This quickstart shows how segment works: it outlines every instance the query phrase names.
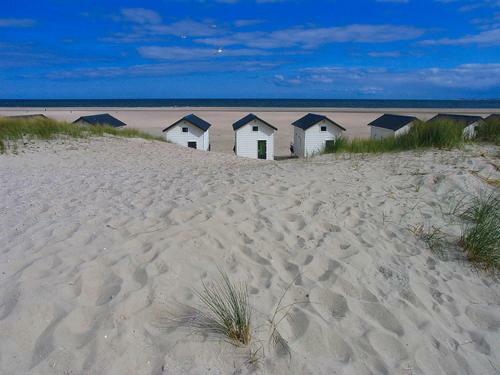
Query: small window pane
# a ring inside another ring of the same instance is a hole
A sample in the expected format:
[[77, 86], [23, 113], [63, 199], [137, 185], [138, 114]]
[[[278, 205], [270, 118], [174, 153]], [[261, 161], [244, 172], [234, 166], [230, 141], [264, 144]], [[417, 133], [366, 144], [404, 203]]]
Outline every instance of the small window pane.
[[183, 132], [187, 133], [188, 132], [188, 128], [187, 127], [183, 127], [182, 129], [182, 133]]
[[322, 132], [326, 132], [327, 128], [326, 126], [321, 126], [321, 130]]
[[258, 132], [258, 126], [253, 126], [252, 130], [256, 132], [257, 130]]

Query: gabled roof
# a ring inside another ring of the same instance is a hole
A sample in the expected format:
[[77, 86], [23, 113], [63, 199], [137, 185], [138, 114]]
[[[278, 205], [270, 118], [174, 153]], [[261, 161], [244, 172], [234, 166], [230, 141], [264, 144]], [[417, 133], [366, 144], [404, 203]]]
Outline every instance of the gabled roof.
[[42, 114], [29, 114], [25, 115], [19, 115], [7, 116], [4, 118], [17, 119], [23, 119], [28, 120], [40, 118], [41, 119], [47, 119], [49, 118]]
[[278, 130], [277, 128], [265, 121], [261, 119], [255, 115], [251, 113], [239, 120], [233, 124], [233, 130], [237, 130], [246, 125], [250, 122], [254, 120], [257, 120], [261, 122], [270, 127], [276, 131]]
[[127, 125], [123, 122], [114, 117], [109, 114], [105, 114], [91, 115], [87, 116], [83, 116], [74, 121], [73, 123], [81, 122], [85, 122], [92, 125], [108, 125], [114, 127], [120, 127], [125, 126]]
[[491, 114], [487, 117], [485, 119], [486, 121], [490, 121], [492, 120], [496, 121], [500, 121], [500, 113], [495, 113]]
[[452, 121], [460, 123], [466, 125], [466, 126], [479, 121], [483, 121], [483, 118], [480, 116], [460, 115], [456, 114], [439, 114], [429, 120], [428, 122], [432, 122], [438, 120], [448, 121]]
[[191, 124], [197, 127], [203, 131], [207, 131], [210, 128], [211, 124], [205, 121], [197, 116], [193, 114], [191, 114], [182, 118], [166, 128], [162, 130], [164, 132], [172, 128], [177, 125], [183, 121], [189, 122]]
[[309, 113], [303, 117], [296, 121], [291, 124], [304, 130], [306, 130], [321, 121], [326, 120], [343, 130], [345, 131], [346, 129], [332, 120], [327, 117], [323, 115], [321, 115]]
[[368, 124], [368, 126], [378, 127], [391, 130], [396, 131], [400, 129], [414, 121], [418, 118], [411, 116], [395, 115], [389, 114], [385, 114]]

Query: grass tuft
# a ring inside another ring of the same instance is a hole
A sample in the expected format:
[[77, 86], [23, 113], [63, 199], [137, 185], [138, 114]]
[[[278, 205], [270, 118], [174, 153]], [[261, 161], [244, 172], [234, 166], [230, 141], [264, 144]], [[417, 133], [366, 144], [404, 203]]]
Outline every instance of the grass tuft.
[[500, 270], [500, 200], [496, 191], [487, 195], [483, 194], [476, 197], [471, 202], [459, 216], [464, 221], [464, 225], [460, 242], [461, 245], [465, 250], [470, 261], [480, 268], [487, 270], [496, 271]]
[[398, 152], [402, 151], [432, 148], [449, 149], [462, 146], [466, 141], [463, 136], [463, 126], [457, 123], [450, 121], [435, 121], [430, 123], [419, 122], [413, 125], [407, 133], [396, 137], [391, 137], [380, 139], [359, 139], [357, 138], [349, 140], [344, 138], [339, 138], [335, 143], [324, 150], [324, 153], [337, 153], [341, 152], [352, 153], [371, 153]]
[[483, 142], [487, 142], [492, 143], [496, 145], [500, 145], [500, 120], [494, 119], [489, 119], [483, 124], [477, 128], [477, 140]]
[[227, 337], [229, 341], [237, 345], [249, 345], [251, 338], [251, 313], [250, 309], [247, 284], [243, 282], [239, 283], [233, 283], [225, 272], [221, 271], [221, 280], [212, 284], [207, 284], [203, 283], [203, 290], [196, 292], [207, 311], [203, 313], [205, 329], [207, 328], [212, 332]]
[[53, 119], [22, 119], [0, 118], [0, 153], [4, 153], [12, 143], [13, 148], [19, 140], [31, 140], [35, 139], [46, 140], [54, 139], [63, 136], [74, 138], [79, 138], [98, 137], [106, 135], [111, 135], [119, 137], [134, 138], [141, 138], [149, 140], [157, 140], [164, 141], [163, 138], [153, 136], [135, 129], [126, 128], [124, 129], [107, 126], [85, 126], [52, 120]]

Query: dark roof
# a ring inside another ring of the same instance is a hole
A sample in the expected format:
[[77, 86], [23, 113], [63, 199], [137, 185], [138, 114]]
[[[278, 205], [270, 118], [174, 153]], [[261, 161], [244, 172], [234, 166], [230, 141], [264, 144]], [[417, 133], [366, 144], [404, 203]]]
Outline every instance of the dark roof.
[[412, 122], [418, 119], [412, 116], [395, 115], [389, 114], [385, 114], [368, 124], [368, 126], [378, 127], [391, 130], [396, 131], [402, 128]]
[[439, 114], [429, 120], [428, 122], [432, 122], [438, 120], [448, 121], [452, 121], [468, 125], [478, 121], [483, 121], [483, 118], [480, 116], [460, 115], [456, 114]]
[[257, 120], [265, 124], [273, 129], [277, 131], [278, 129], [272, 125], [253, 114], [251, 113], [239, 120], [233, 124], [233, 130], [237, 130], [246, 125], [250, 122], [254, 120]]
[[126, 125], [126, 124], [112, 116], [108, 114], [99, 114], [97, 115], [83, 116], [74, 121], [73, 123], [82, 122], [80, 121], [85, 122], [92, 125], [108, 125], [114, 127], [121, 127]]
[[17, 119], [25, 119], [27, 120], [40, 118], [44, 119], [48, 119], [45, 115], [41, 114], [29, 114], [25, 115], [21, 115], [7, 116], [4, 118]]
[[326, 120], [343, 130], [345, 131], [346, 129], [337, 123], [327, 117], [323, 115], [321, 115], [309, 113], [303, 117], [296, 121], [291, 124], [304, 130], [306, 130], [312, 126], [320, 122], [321, 121]]
[[490, 120], [500, 121], [500, 113], [494, 113], [485, 118], [486, 121], [492, 121]]
[[182, 118], [166, 128], [162, 130], [164, 132], [175, 126], [181, 122], [186, 121], [204, 131], [206, 131], [210, 128], [211, 124], [205, 121], [197, 116], [193, 114], [191, 114]]

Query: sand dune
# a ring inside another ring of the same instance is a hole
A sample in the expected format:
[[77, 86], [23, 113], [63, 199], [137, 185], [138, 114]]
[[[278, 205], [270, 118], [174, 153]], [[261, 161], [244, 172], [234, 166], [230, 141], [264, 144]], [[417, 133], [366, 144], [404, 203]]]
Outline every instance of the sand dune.
[[[460, 198], [490, 187], [470, 171], [492, 178], [500, 178], [492, 163], [498, 164], [498, 149], [472, 148], [462, 151], [434, 151], [376, 156], [322, 156], [310, 160], [267, 162], [241, 159], [217, 152], [205, 153], [158, 142], [110, 137], [90, 140], [37, 142], [19, 150], [19, 155], [0, 155], [0, 244], [0, 374], [223, 374], [252, 372], [271, 374], [494, 374], [500, 372], [500, 286], [492, 277], [475, 272], [464, 262], [459, 249], [452, 249], [445, 258], [433, 253], [408, 229], [415, 225], [438, 226], [451, 236], [458, 235], [460, 227], [450, 224], [446, 214]], [[179, 304], [196, 304], [193, 289], [218, 276], [217, 266], [225, 269], [233, 280], [248, 280], [252, 305], [265, 316], [271, 312], [287, 285], [295, 280], [286, 297], [288, 303], [297, 302], [279, 329], [290, 345], [291, 358], [278, 351], [267, 351], [256, 369], [245, 365], [248, 350], [162, 325], [161, 316]]]

